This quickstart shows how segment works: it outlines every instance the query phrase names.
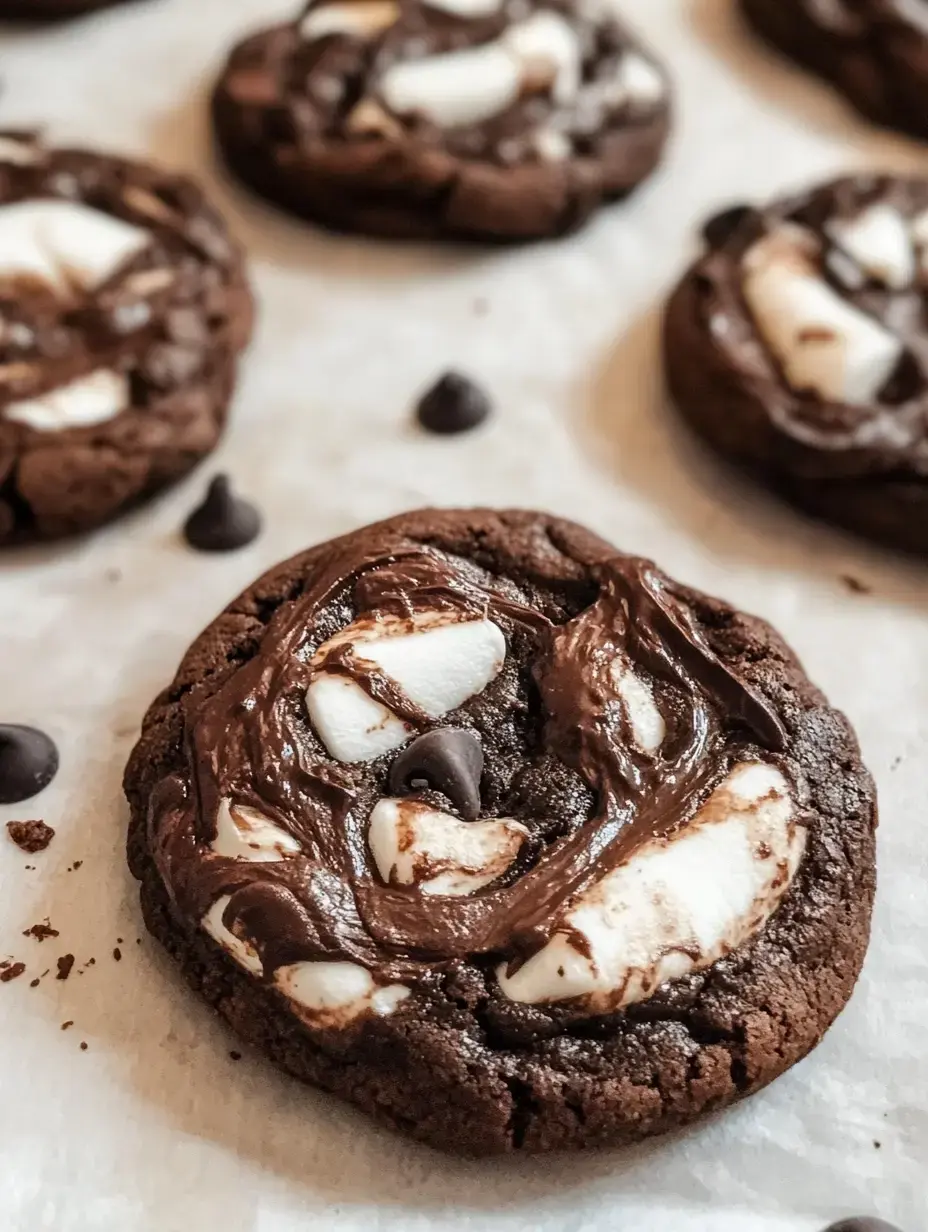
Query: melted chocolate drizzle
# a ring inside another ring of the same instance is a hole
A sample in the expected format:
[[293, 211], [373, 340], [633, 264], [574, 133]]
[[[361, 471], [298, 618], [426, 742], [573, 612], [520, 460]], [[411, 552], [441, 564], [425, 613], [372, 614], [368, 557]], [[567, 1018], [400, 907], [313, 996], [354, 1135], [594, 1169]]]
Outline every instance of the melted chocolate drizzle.
[[[186, 723], [187, 773], [164, 780], [153, 796], [149, 814], [152, 847], [163, 879], [181, 913], [198, 921], [221, 895], [231, 895], [223, 923], [257, 948], [269, 976], [280, 965], [303, 960], [354, 961], [381, 980], [412, 983], [456, 960], [486, 955], [517, 961], [541, 947], [558, 927], [569, 899], [611, 870], [651, 837], [671, 834], [687, 821], [745, 748], [783, 749], [785, 733], [773, 705], [720, 661], [663, 575], [648, 561], [616, 555], [597, 566], [598, 598], [573, 618], [556, 625], [515, 591], [467, 562], [385, 531], [374, 540], [340, 542], [309, 581], [302, 596], [276, 613], [256, 657], [241, 667], [207, 701], [191, 702]], [[338, 645], [313, 659], [332, 632], [326, 614], [339, 605], [348, 620], [406, 619], [424, 611], [495, 620], [508, 636], [530, 639], [534, 683], [546, 718], [538, 756], [556, 756], [577, 772], [597, 797], [592, 815], [570, 833], [548, 843], [514, 884], [493, 885], [468, 897], [423, 896], [415, 887], [384, 885], [374, 869], [367, 844], [368, 811], [356, 806], [370, 766], [334, 763], [311, 729], [302, 694], [318, 668], [350, 674], [357, 684], [419, 729], [435, 725], [369, 662], [360, 663]], [[274, 863], [235, 861], [211, 851], [219, 800], [226, 796], [259, 810], [299, 840], [303, 854]], [[666, 739], [653, 756], [636, 749], [611, 673], [617, 659], [648, 675], [666, 726]]]

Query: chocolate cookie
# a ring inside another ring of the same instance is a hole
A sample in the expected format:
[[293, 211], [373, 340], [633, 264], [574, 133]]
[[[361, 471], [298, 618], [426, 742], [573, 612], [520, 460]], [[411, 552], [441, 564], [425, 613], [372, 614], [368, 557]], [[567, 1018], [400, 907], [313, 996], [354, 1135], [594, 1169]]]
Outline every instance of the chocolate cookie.
[[928, 552], [928, 334], [924, 317], [928, 295], [928, 180], [862, 175], [839, 180], [763, 208], [738, 207], [712, 219], [703, 232], [707, 247], [673, 294], [665, 318], [665, 361], [671, 392], [681, 412], [706, 440], [811, 513], [898, 547], [918, 552]]
[[741, 9], [753, 28], [777, 49], [836, 86], [860, 113], [876, 123], [924, 138], [928, 137], [928, 12], [922, 0], [740, 0]]
[[0, 0], [0, 20], [33, 21], [42, 21], [66, 19], [80, 16], [105, 7], [112, 7], [116, 4], [125, 2], [125, 0]]
[[478, 1155], [628, 1142], [681, 1125], [762, 1087], [813, 1048], [851, 994], [866, 949], [874, 881], [875, 795], [851, 729], [807, 679], [792, 653], [766, 624], [673, 582], [648, 561], [628, 557], [576, 525], [532, 512], [424, 511], [395, 518], [310, 550], [264, 575], [200, 636], [147, 716], [124, 778], [132, 816], [128, 851], [148, 927], [181, 965], [189, 981], [245, 1038], [295, 1076], [342, 1095], [390, 1126], [449, 1151]]
[[258, 33], [235, 48], [214, 95], [214, 119], [219, 142], [231, 168], [258, 192], [290, 210], [334, 228], [387, 236], [475, 238], [513, 242], [557, 235], [580, 225], [601, 202], [627, 194], [654, 171], [669, 129], [669, 86], [665, 75], [601, 0], [578, 6], [562, 0], [333, 0], [311, 4], [298, 21]]
[[198, 187], [186, 178], [116, 158], [75, 150], [50, 150], [34, 136], [0, 132], [0, 545], [87, 530], [180, 477], [214, 447], [223, 427], [235, 381], [238, 356], [251, 334], [252, 306], [240, 252]]

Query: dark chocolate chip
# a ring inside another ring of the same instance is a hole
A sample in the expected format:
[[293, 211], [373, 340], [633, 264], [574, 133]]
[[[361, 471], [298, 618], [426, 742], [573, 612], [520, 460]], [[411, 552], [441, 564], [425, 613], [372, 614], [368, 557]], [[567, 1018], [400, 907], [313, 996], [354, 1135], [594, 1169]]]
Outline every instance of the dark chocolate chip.
[[723, 246], [741, 224], [750, 217], [756, 215], [756, 210], [751, 206], [742, 204], [730, 207], [710, 217], [704, 224], [701, 231], [702, 237], [709, 248], [717, 248]]
[[897, 1226], [875, 1217], [853, 1217], [831, 1225], [824, 1232], [902, 1232]]
[[0, 804], [14, 803], [33, 797], [49, 784], [57, 772], [59, 764], [58, 750], [49, 737], [34, 728], [16, 725], [0, 725]]
[[395, 795], [405, 794], [412, 790], [426, 786], [445, 795], [465, 820], [474, 821], [480, 814], [480, 784], [484, 757], [481, 743], [475, 734], [464, 729], [438, 728], [417, 738], [397, 756], [390, 771], [390, 790]]
[[221, 552], [235, 550], [252, 542], [261, 530], [261, 518], [255, 506], [232, 493], [228, 476], [220, 474], [211, 481], [204, 502], [192, 512], [185, 524], [184, 533], [189, 544], [198, 550], [208, 552]]
[[479, 425], [489, 416], [491, 409], [490, 399], [483, 389], [463, 375], [449, 371], [423, 396], [418, 405], [416, 413], [419, 422], [426, 430], [439, 434], [452, 434], [467, 431]]

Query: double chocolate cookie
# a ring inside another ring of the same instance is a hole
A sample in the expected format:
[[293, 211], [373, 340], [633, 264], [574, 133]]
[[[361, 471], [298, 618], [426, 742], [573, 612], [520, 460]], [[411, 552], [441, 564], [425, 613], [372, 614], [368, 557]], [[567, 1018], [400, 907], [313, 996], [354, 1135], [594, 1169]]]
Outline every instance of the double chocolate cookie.
[[602, 201], [627, 194], [655, 169], [670, 126], [668, 78], [618, 20], [608, 0], [587, 0], [581, 5], [556, 0], [325, 0], [311, 4], [298, 21], [258, 33], [234, 49], [213, 98], [217, 136], [230, 168], [257, 191], [291, 211], [335, 228], [388, 236], [477, 238], [512, 242], [557, 235], [578, 226]]
[[670, 301], [665, 320], [665, 357], [670, 389], [681, 412], [706, 440], [810, 512], [908, 551], [928, 552], [928, 181], [859, 174], [761, 208], [738, 207], [710, 221], [704, 230], [705, 252], [689, 270]]
[[753, 28], [774, 47], [836, 86], [859, 112], [876, 123], [924, 138], [928, 135], [928, 11], [924, 0], [740, 0], [741, 9]]
[[183, 475], [217, 444], [235, 382], [238, 357], [250, 335], [253, 308], [240, 254], [221, 219], [191, 180], [143, 165], [84, 151], [52, 150], [32, 135], [0, 133], [0, 545], [87, 530]]
[[148, 927], [180, 964], [190, 982], [247, 1040], [297, 1077], [342, 1095], [390, 1126], [449, 1151], [475, 1155], [624, 1143], [679, 1126], [762, 1087], [813, 1048], [849, 998], [866, 950], [874, 881], [875, 794], [847, 722], [807, 680], [793, 654], [766, 624], [674, 582], [648, 561], [624, 555], [576, 525], [533, 512], [429, 511], [404, 515], [310, 550], [264, 575], [195, 641], [172, 684], [151, 706], [124, 778], [132, 816], [128, 851]]

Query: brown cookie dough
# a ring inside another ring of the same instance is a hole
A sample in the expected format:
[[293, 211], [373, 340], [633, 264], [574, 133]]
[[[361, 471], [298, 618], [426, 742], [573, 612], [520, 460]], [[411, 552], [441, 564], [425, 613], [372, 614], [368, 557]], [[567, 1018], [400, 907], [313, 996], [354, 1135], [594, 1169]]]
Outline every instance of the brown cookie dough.
[[182, 476], [215, 446], [223, 427], [236, 378], [238, 357], [250, 337], [253, 309], [241, 255], [221, 219], [192, 180], [151, 167], [85, 151], [51, 150], [31, 134], [0, 133], [0, 545], [91, 529]]
[[709, 443], [811, 513], [905, 550], [928, 552], [928, 336], [924, 317], [928, 286], [928, 180], [858, 174], [760, 208], [738, 207], [706, 225], [706, 248], [672, 295], [665, 317], [665, 361], [670, 390], [681, 413]]
[[311, 4], [298, 21], [258, 33], [234, 49], [215, 92], [213, 109], [217, 139], [232, 170], [255, 190], [292, 212], [334, 228], [394, 237], [450, 237], [505, 241], [537, 239], [566, 232], [581, 224], [600, 203], [628, 194], [656, 168], [669, 130], [670, 92], [667, 77], [615, 16], [607, 0], [595, 0], [578, 7], [561, 0], [431, 0], [336, 0]]
[[866, 951], [874, 883], [875, 794], [848, 723], [809, 682], [792, 653], [768, 625], [672, 581], [649, 562], [626, 556], [575, 524], [536, 513], [426, 510], [392, 519], [305, 552], [261, 577], [194, 642], [173, 682], [148, 711], [124, 778], [132, 816], [128, 848], [148, 927], [180, 964], [189, 982], [245, 1038], [293, 1075], [350, 1100], [389, 1126], [451, 1152], [478, 1155], [626, 1143], [685, 1124], [764, 1086], [812, 1049], [849, 998]]
[[928, 17], [921, 0], [821, 0], [740, 0], [741, 11], [758, 34], [792, 59], [835, 85], [859, 112], [876, 124], [928, 139]]

